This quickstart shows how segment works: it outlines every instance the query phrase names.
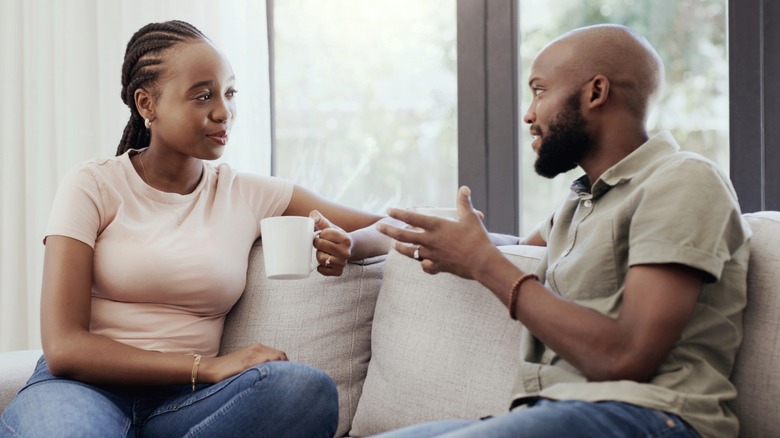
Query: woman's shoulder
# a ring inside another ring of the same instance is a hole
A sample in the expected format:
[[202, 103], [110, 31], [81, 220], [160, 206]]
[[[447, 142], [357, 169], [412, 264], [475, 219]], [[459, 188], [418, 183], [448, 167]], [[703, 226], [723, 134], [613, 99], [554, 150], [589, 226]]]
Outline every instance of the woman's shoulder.
[[78, 163], [70, 168], [63, 178], [63, 182], [71, 181], [76, 182], [92, 182], [100, 180], [112, 180], [117, 177], [119, 177], [124, 173], [123, 166], [123, 161], [128, 159], [122, 155], [117, 157], [106, 157], [92, 158]]
[[214, 173], [220, 185], [228, 184], [242, 190], [254, 192], [259, 191], [274, 191], [288, 188], [292, 191], [293, 182], [279, 177], [254, 173], [237, 171], [233, 166], [226, 163], [215, 164], [209, 164], [210, 171]]
[[292, 196], [294, 186], [293, 182], [279, 177], [239, 171], [226, 163], [210, 166], [216, 177], [217, 185], [217, 191], [222, 193], [229, 192], [234, 200], [236, 196], [254, 208], [271, 205], [286, 207]]

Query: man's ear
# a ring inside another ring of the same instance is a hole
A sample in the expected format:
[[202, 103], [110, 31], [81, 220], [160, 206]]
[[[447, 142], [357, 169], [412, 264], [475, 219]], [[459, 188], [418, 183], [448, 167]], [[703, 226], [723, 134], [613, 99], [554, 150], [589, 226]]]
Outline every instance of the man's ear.
[[588, 90], [590, 94], [588, 100], [588, 108], [594, 108], [602, 105], [606, 102], [609, 95], [610, 85], [609, 80], [606, 76], [599, 74], [592, 78], [588, 85]]
[[135, 90], [134, 96], [135, 104], [138, 111], [143, 118], [153, 121], [155, 117], [154, 116], [154, 102], [150, 92], [143, 88], [139, 88]]

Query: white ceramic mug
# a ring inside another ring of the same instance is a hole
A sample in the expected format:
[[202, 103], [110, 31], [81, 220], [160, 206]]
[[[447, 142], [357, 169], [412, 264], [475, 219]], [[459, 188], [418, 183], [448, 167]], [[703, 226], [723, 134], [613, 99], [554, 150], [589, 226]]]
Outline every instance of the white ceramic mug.
[[320, 233], [314, 231], [314, 220], [308, 217], [296, 216], [278, 216], [262, 219], [260, 223], [266, 276], [271, 279], [306, 279], [317, 266], [312, 264], [313, 250], [313, 239]]
[[433, 216], [449, 219], [455, 221], [457, 221], [459, 217], [458, 209], [453, 207], [434, 207], [421, 206], [417, 207], [412, 207], [412, 210], [418, 213]]

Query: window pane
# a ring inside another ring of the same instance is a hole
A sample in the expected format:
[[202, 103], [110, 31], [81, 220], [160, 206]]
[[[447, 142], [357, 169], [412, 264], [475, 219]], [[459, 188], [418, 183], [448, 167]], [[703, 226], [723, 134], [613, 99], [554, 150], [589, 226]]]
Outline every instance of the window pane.
[[[541, 48], [553, 38], [573, 28], [600, 23], [615, 23], [627, 25], [644, 35], [659, 53], [665, 64], [666, 82], [664, 93], [649, 119], [648, 130], [651, 135], [661, 130], [671, 130], [683, 150], [697, 152], [714, 161], [727, 173], [729, 168], [727, 20], [727, 0], [549, 0], [542, 9], [534, 2], [522, 1], [520, 10], [521, 30], [521, 59], [523, 70], [521, 84], [525, 85], [532, 60]], [[523, 200], [521, 208], [523, 234], [530, 232], [551, 214], [567, 193], [570, 182], [583, 173], [578, 168], [551, 181], [539, 176], [533, 170], [535, 155], [530, 147], [531, 139], [526, 125], [522, 130], [522, 174]], [[530, 104], [530, 95], [526, 86], [522, 91], [522, 115]]]
[[285, 0], [274, 2], [275, 175], [293, 180], [327, 198], [371, 211], [382, 212], [387, 206], [452, 205], [457, 186], [457, 154], [456, 13], [455, 0]]

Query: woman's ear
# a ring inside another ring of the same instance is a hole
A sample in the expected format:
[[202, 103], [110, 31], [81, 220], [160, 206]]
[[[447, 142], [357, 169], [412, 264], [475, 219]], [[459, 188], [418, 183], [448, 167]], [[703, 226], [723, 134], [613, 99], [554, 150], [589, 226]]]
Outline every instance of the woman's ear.
[[153, 99], [150, 93], [146, 90], [142, 88], [137, 88], [134, 94], [134, 98], [137, 110], [144, 119], [154, 120], [154, 104]]
[[589, 83], [589, 93], [588, 106], [592, 109], [605, 103], [609, 95], [610, 84], [609, 79], [605, 76], [600, 74], [593, 77]]

